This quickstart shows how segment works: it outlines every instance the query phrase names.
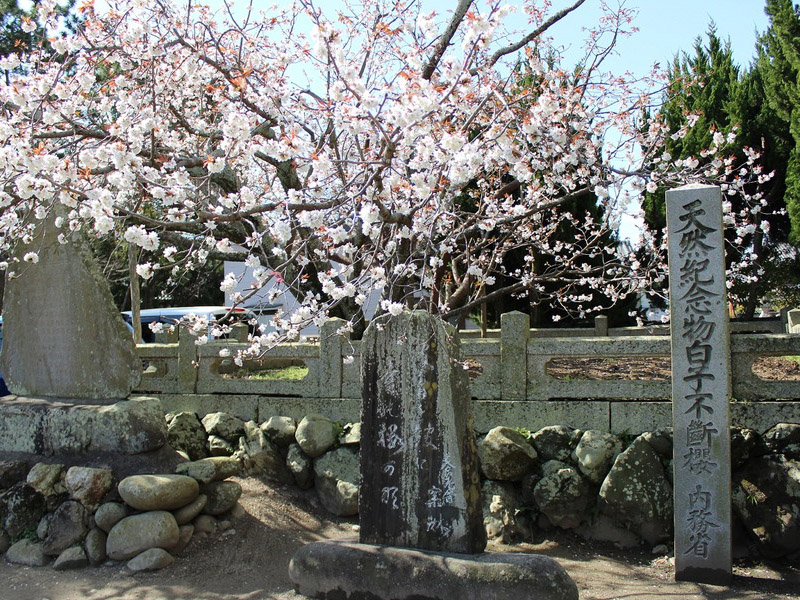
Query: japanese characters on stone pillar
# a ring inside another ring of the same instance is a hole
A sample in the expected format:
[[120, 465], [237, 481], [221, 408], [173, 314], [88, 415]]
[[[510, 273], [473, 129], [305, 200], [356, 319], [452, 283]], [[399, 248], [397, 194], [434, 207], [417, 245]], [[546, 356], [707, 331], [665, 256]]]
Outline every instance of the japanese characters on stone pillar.
[[729, 418], [730, 372], [729, 328], [726, 295], [721, 191], [715, 186], [687, 186], [667, 192], [667, 214], [669, 253], [674, 451], [675, 561], [676, 579], [712, 583], [723, 583], [731, 577], [731, 476]]
[[362, 346], [362, 412], [360, 514], [360, 542], [365, 543], [464, 553], [477, 553], [484, 549], [486, 541], [482, 515], [477, 453], [466, 372], [458, 361], [458, 349], [455, 330], [422, 310], [373, 320], [365, 334]]

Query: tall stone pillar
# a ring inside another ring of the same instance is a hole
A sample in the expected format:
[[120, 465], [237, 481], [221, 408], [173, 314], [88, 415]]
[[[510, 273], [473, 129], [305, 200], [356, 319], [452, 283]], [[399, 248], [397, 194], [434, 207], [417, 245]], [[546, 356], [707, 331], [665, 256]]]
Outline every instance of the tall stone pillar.
[[731, 473], [729, 403], [730, 393], [730, 343], [725, 278], [725, 265], [721, 193], [718, 187], [688, 186], [667, 192], [672, 360], [672, 389], [674, 436], [675, 573], [678, 580], [723, 584], [730, 579], [732, 560], [731, 531]]

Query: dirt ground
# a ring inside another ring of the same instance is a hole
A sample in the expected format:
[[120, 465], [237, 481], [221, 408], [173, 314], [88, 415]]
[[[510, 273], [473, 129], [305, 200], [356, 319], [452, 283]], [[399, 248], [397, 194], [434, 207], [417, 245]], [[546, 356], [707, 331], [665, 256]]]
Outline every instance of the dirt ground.
[[[297, 600], [304, 598], [293, 592], [287, 569], [290, 558], [301, 545], [319, 539], [357, 536], [356, 520], [332, 519], [317, 502], [314, 493], [265, 483], [255, 479], [237, 479], [244, 489], [241, 503], [246, 513], [226, 532], [202, 539], [195, 539], [173, 565], [157, 573], [130, 574], [122, 565], [58, 572], [49, 567], [31, 568], [0, 564], [0, 600]], [[489, 551], [521, 551], [545, 554], [558, 560], [577, 583], [581, 600], [658, 600], [662, 599], [677, 600], [797, 600], [800, 596], [800, 571], [785, 564], [737, 564], [733, 584], [727, 587], [674, 582], [670, 557], [652, 555], [649, 550], [624, 552], [564, 535], [553, 535], [536, 544], [510, 547], [491, 546]]]
[[[589, 380], [667, 380], [671, 373], [670, 359], [662, 357], [649, 357], [651, 358], [567, 359], [552, 360], [548, 365], [548, 373], [556, 379]], [[784, 357], [761, 357], [753, 364], [753, 374], [766, 381], [793, 381], [800, 380], [800, 363]]]

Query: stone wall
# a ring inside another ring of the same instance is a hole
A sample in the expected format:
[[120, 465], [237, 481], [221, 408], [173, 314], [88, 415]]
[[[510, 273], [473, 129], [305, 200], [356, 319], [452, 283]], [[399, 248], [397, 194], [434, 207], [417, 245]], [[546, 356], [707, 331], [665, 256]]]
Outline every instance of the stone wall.
[[61, 464], [40, 462], [30, 465], [21, 461], [0, 462], [0, 551], [9, 563], [27, 566], [52, 566], [56, 571], [102, 565], [110, 561], [124, 563], [132, 572], [158, 570], [172, 563], [194, 539], [223, 532], [230, 528], [233, 520], [244, 514], [237, 502], [242, 491], [238, 483], [225, 479], [242, 471], [241, 460], [225, 457], [180, 464], [176, 473], [131, 475], [118, 482], [111, 469], [76, 466], [68, 468]]
[[[186, 459], [170, 474], [129, 476], [118, 483], [111, 469], [18, 462], [0, 462], [0, 550], [10, 562], [33, 566], [50, 565], [58, 569], [74, 568], [117, 560], [135, 571], [162, 568], [172, 562], [195, 537], [224, 532], [242, 512], [237, 503], [241, 488], [227, 478], [236, 475], [263, 477], [315, 493], [326, 510], [337, 516], [358, 516], [360, 424], [341, 424], [316, 413], [301, 419], [276, 415], [258, 423], [220, 412], [199, 417], [191, 411], [167, 414], [169, 444]], [[548, 426], [535, 431], [496, 426], [479, 439], [484, 523], [489, 539], [511, 544], [533, 540], [556, 528], [570, 531], [585, 538], [626, 547], [643, 546], [667, 554], [672, 538], [672, 435], [668, 429], [624, 437], [597, 430], [582, 430], [565, 426]], [[734, 543], [739, 556], [746, 554], [766, 558], [800, 559], [800, 425], [783, 423], [762, 433], [750, 429], [732, 428]]]
[[[530, 541], [539, 532], [556, 528], [573, 531], [582, 537], [628, 547], [644, 545], [666, 549], [673, 536], [672, 495], [672, 434], [668, 428], [635, 436], [621, 436], [598, 430], [583, 430], [565, 426], [550, 426], [533, 431], [496, 426], [478, 440], [483, 480], [484, 522], [489, 538], [508, 543]], [[339, 516], [355, 516], [358, 510], [360, 424], [340, 425], [321, 415], [307, 415], [298, 422], [292, 417], [271, 417], [259, 425], [222, 413], [208, 415], [201, 420], [194, 414], [185, 412], [169, 415], [170, 443], [190, 458], [231, 453], [243, 461], [247, 472], [315, 490], [324, 508]], [[800, 555], [800, 425], [782, 423], [762, 433], [746, 428], [732, 428], [733, 500], [736, 541], [740, 551], [766, 557]]]

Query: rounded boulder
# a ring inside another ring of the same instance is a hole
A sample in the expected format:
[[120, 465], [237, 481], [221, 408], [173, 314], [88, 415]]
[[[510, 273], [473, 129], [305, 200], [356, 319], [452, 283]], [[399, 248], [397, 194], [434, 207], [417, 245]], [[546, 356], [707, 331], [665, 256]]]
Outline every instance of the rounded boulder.
[[303, 418], [296, 430], [295, 437], [298, 444], [306, 455], [312, 458], [318, 457], [325, 453], [336, 443], [338, 435], [338, 430], [336, 424], [325, 416], [312, 414]]
[[218, 515], [226, 512], [232, 509], [235, 505], [242, 493], [242, 488], [238, 483], [230, 481], [217, 481], [204, 485], [203, 492], [207, 497], [207, 501], [203, 511], [205, 514], [214, 515]]
[[349, 516], [357, 514], [359, 509], [360, 473], [359, 453], [345, 447], [341, 447], [326, 454], [314, 461], [314, 476], [317, 494], [323, 506], [331, 513], [341, 516]]
[[168, 548], [173, 546], [180, 540], [179, 527], [174, 517], [171, 513], [164, 511], [152, 511], [124, 518], [112, 528], [108, 535], [106, 546], [107, 557], [113, 560], [127, 560], [151, 548]]
[[496, 427], [488, 432], [486, 436], [479, 442], [478, 451], [482, 471], [487, 479], [503, 481], [518, 481], [539, 462], [537, 452], [522, 434], [508, 427]]
[[150, 511], [178, 509], [192, 502], [199, 494], [199, 484], [194, 478], [184, 475], [171, 475], [165, 474], [153, 475], [147, 474], [130, 476], [122, 480], [118, 487], [118, 491], [123, 500], [130, 506], [138, 510]]

